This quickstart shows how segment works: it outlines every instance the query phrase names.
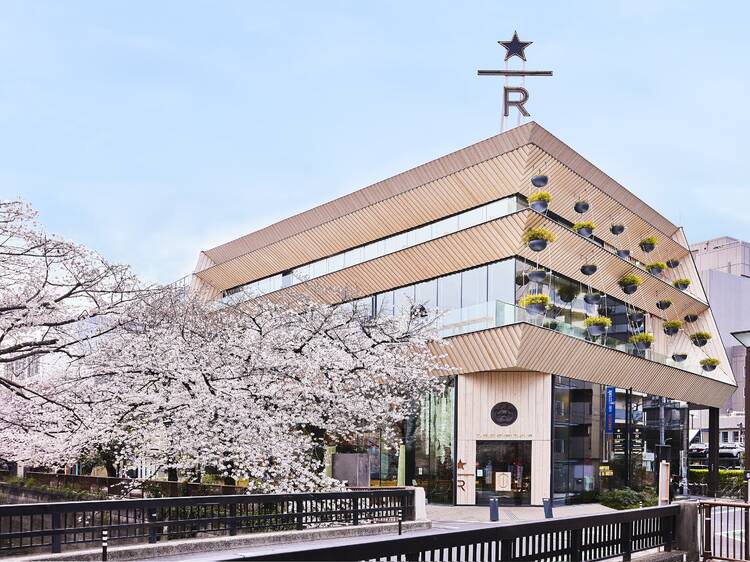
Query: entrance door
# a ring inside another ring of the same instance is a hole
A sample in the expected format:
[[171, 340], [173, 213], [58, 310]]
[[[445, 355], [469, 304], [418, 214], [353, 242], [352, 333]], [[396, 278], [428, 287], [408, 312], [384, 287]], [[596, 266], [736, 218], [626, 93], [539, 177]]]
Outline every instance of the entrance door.
[[531, 491], [531, 441], [476, 441], [476, 505], [488, 505], [490, 497], [499, 497], [500, 505], [530, 505]]

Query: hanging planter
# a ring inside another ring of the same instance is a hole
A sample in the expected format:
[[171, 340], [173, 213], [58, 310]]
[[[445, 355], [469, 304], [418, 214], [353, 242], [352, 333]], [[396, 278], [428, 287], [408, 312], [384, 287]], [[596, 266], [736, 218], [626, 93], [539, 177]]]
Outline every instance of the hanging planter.
[[533, 282], [538, 283], [542, 283], [546, 278], [547, 273], [543, 270], [530, 270], [527, 274], [528, 279]]
[[698, 315], [693, 314], [689, 314], [684, 316], [684, 321], [690, 323], [692, 323], [698, 320]]
[[532, 228], [524, 233], [523, 240], [532, 251], [541, 251], [545, 249], [549, 243], [554, 242], [556, 236], [550, 231], [543, 228]]
[[658, 262], [652, 262], [646, 265], [646, 270], [650, 273], [655, 276], [660, 276], [663, 271], [667, 268], [666, 263], [656, 261]]
[[651, 236], [642, 240], [639, 244], [641, 250], [647, 253], [652, 251], [655, 247], [658, 241], [657, 237]]
[[663, 330], [666, 335], [671, 336], [676, 335], [683, 324], [683, 322], [679, 320], [671, 320], [663, 323]]
[[666, 265], [671, 269], [673, 269], [679, 266], [679, 260], [672, 258], [674, 259], [671, 259], [667, 260]]
[[587, 292], [584, 296], [584, 300], [587, 304], [594, 305], [601, 303], [602, 296], [600, 293], [594, 292]]
[[579, 200], [575, 202], [574, 206], [574, 210], [578, 213], [582, 214], [587, 212], [588, 211], [590, 207], [589, 203], [585, 200]]
[[[529, 196], [529, 206], [534, 210], [541, 213], [545, 213], [548, 209], [549, 204], [552, 199], [551, 194], [547, 191], [540, 191]], [[545, 186], [546, 184], [546, 176], [534, 176], [537, 177], [545, 177]], [[533, 177], [532, 182], [533, 184]]]
[[702, 367], [704, 371], [709, 372], [715, 370], [720, 363], [719, 359], [709, 357], [698, 361]]
[[589, 221], [582, 221], [574, 224], [573, 229], [575, 231], [580, 235], [587, 238], [591, 237], [596, 226], [593, 222]]
[[689, 337], [692, 343], [698, 347], [704, 347], [707, 343], [712, 337], [710, 333], [702, 331], [691, 333]]
[[593, 264], [584, 264], [580, 269], [581, 273], [588, 276], [594, 274], [597, 270], [597, 265]]
[[584, 320], [584, 324], [590, 336], [594, 337], [602, 335], [612, 324], [611, 318], [598, 316], [596, 317], [589, 317]]
[[628, 274], [621, 277], [618, 283], [625, 294], [629, 295], [635, 293], [640, 285], [643, 283], [643, 279], [637, 275], [633, 274]]
[[691, 280], [686, 278], [680, 278], [673, 281], [673, 285], [677, 288], [684, 291], [688, 288], [691, 283]]
[[536, 175], [531, 178], [531, 182], [534, 187], [538, 188], [542, 188], [546, 186], [548, 182], [548, 176], [544, 175]]
[[560, 286], [556, 289], [556, 295], [562, 302], [567, 303], [571, 303], [575, 299], [579, 292], [578, 286], [571, 284], [567, 283]]
[[651, 346], [655, 339], [653, 335], [649, 333], [640, 333], [629, 337], [629, 342], [634, 345], [636, 349], [643, 351], [644, 350], [648, 350]]
[[688, 355], [685, 353], [673, 353], [672, 355], [672, 359], [676, 362], [682, 362], [686, 360]]
[[529, 314], [536, 315], [544, 314], [550, 301], [549, 297], [544, 294], [529, 294], [519, 298], [519, 305], [526, 310]]
[[614, 235], [619, 235], [624, 232], [625, 228], [626, 227], [622, 224], [618, 223], [613, 223], [610, 228], [610, 232]]
[[630, 250], [620, 249], [616, 250], [617, 255], [622, 258], [625, 259], [629, 258], [630, 254]]
[[669, 308], [672, 304], [672, 301], [668, 299], [662, 299], [656, 302], [656, 304], [657, 308], [661, 310], [665, 310]]
[[630, 322], [637, 324], [640, 324], [644, 322], [645, 318], [645, 314], [642, 312], [634, 312], [627, 315]]

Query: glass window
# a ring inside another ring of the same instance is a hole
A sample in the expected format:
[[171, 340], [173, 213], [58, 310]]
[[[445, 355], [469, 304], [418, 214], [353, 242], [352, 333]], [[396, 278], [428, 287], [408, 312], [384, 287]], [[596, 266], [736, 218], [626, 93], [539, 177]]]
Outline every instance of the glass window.
[[344, 255], [344, 267], [350, 267], [356, 265], [362, 262], [363, 256], [363, 247], [358, 247], [347, 251]]
[[374, 259], [383, 255], [383, 240], [364, 246], [364, 261]]
[[356, 309], [361, 312], [369, 316], [371, 316], [373, 312], [373, 303], [374, 297], [366, 297], [355, 301]]
[[384, 253], [386, 254], [395, 252], [407, 247], [407, 233], [403, 233], [398, 235], [392, 236], [384, 240], [385, 244]]
[[458, 273], [447, 276], [438, 279], [438, 305], [441, 311], [445, 311], [453, 309], [457, 309], [461, 307], [461, 274]]
[[311, 277], [313, 278], [318, 277], [324, 275], [328, 272], [327, 264], [327, 260], [324, 259], [310, 264], [311, 272]]
[[290, 287], [293, 283], [293, 272], [291, 271], [287, 271], [282, 274], [282, 288]]
[[483, 206], [478, 208], [467, 211], [459, 215], [459, 229], [463, 229], [478, 225], [486, 221], [486, 207]]
[[389, 291], [387, 292], [381, 293], [376, 296], [376, 309], [378, 314], [387, 315], [393, 315], [394, 310], [393, 307], [394, 300], [393, 299], [393, 291]]
[[432, 280], [423, 282], [416, 285], [415, 303], [423, 305], [429, 309], [437, 307], [437, 280]]
[[415, 245], [423, 243], [432, 239], [432, 224], [429, 224], [422, 227], [413, 230], [407, 233], [408, 241], [409, 245]]
[[462, 293], [461, 306], [466, 307], [476, 305], [487, 301], [487, 266], [482, 267], [462, 272]]
[[433, 224], [433, 238], [435, 238], [449, 234], [458, 231], [458, 216], [453, 216], [441, 220]]
[[345, 257], [343, 253], [337, 254], [328, 258], [327, 261], [327, 270], [329, 273], [332, 272], [337, 271], [345, 267], [344, 259]]
[[513, 286], [514, 280], [515, 266], [513, 258], [488, 265], [488, 301], [501, 301], [505, 303], [514, 304], [514, 290]]
[[394, 291], [394, 309], [396, 314], [408, 314], [414, 302], [415, 289], [413, 285], [411, 286], [401, 288]]
[[309, 279], [311, 273], [311, 269], [309, 264], [307, 264], [294, 269], [293, 272], [294, 277], [299, 281], [297, 282], [303, 282]]

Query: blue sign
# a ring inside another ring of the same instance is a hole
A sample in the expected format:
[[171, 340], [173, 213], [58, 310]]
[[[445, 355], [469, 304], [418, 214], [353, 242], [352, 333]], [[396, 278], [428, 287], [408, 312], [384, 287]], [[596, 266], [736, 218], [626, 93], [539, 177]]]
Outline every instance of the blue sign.
[[616, 387], [606, 387], [605, 408], [605, 433], [613, 433], [615, 426]]

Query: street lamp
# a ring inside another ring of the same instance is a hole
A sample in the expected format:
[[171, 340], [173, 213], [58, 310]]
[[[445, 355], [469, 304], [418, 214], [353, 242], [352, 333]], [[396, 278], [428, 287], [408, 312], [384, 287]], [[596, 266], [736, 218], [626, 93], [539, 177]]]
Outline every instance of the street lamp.
[[[750, 430], [750, 393], [748, 390], [748, 383], [750, 383], [750, 330], [734, 332], [730, 334], [746, 349], [745, 364], [745, 372], [744, 393], [745, 403], [744, 407], [745, 413], [745, 422], [744, 426], [746, 430]], [[747, 501], [750, 501], [750, 439], [744, 438], [744, 459], [745, 477], [748, 484], [748, 492]]]

